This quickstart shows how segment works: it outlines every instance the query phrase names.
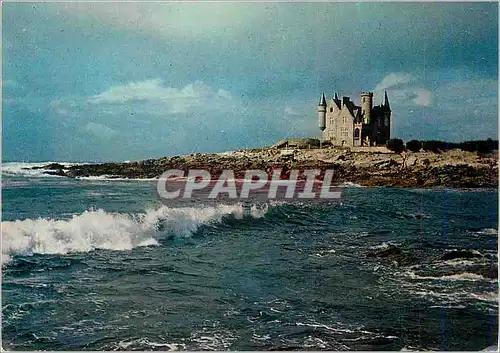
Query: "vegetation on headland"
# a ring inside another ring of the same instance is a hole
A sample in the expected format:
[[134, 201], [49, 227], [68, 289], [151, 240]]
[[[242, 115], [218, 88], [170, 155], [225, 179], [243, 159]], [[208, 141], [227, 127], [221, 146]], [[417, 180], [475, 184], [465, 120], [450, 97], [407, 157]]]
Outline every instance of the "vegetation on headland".
[[387, 147], [392, 151], [399, 153], [406, 149], [412, 152], [427, 151], [431, 151], [437, 153], [457, 149], [464, 151], [484, 153], [491, 153], [498, 150], [498, 140], [486, 139], [488, 140], [476, 140], [457, 143], [435, 140], [411, 140], [405, 143], [400, 139], [392, 139], [387, 142]]
[[[57, 163], [42, 167], [50, 174], [71, 177], [82, 177], [101, 176], [137, 179], [156, 178], [168, 169], [179, 169], [187, 172], [191, 169], [204, 169], [209, 171], [215, 180], [224, 170], [232, 170], [237, 178], [243, 178], [246, 170], [253, 169], [266, 170], [270, 176], [274, 169], [282, 169], [282, 178], [287, 178], [291, 170], [319, 169], [323, 173], [327, 170], [334, 170], [334, 182], [339, 183], [350, 182], [366, 186], [411, 187], [496, 188], [498, 183], [498, 152], [489, 150], [485, 152], [481, 144], [473, 141], [461, 143], [464, 148], [475, 148], [475, 153], [467, 150], [445, 148], [441, 149], [434, 146], [443, 146], [440, 141], [423, 141], [418, 152], [413, 152], [416, 148], [410, 140], [405, 146], [401, 140], [389, 143], [387, 147], [371, 147], [345, 148], [326, 146], [319, 148], [283, 148], [269, 147], [212, 154], [194, 154], [123, 163], [106, 163], [77, 165], [66, 167]], [[487, 140], [490, 145], [497, 146], [497, 141]], [[445, 143], [448, 147], [453, 144]]]

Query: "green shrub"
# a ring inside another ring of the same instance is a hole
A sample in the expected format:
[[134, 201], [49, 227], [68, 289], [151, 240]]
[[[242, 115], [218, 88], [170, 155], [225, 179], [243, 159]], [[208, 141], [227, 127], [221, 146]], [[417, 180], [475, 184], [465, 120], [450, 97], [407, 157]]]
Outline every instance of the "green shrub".
[[406, 143], [406, 148], [411, 151], [414, 152], [419, 152], [422, 147], [422, 142], [417, 140], [411, 140]]
[[402, 140], [400, 139], [392, 139], [388, 140], [386, 145], [388, 149], [397, 153], [400, 153], [405, 150], [405, 146]]

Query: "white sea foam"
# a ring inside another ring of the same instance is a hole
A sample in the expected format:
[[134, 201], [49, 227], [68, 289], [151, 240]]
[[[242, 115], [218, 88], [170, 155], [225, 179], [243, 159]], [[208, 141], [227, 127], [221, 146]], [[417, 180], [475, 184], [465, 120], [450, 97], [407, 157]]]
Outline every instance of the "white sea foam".
[[[65, 167], [62, 171], [68, 171], [70, 166], [89, 164], [87, 163], [65, 162], [53, 162], [47, 161], [49, 162], [24, 163], [26, 162], [13, 162], [3, 163], [1, 167], [2, 171], [2, 175], [9, 176], [39, 177], [59, 178], [63, 178], [65, 177], [54, 175], [44, 173], [55, 170], [47, 169], [31, 169], [34, 167], [42, 167], [54, 163], [58, 163]], [[125, 178], [120, 176], [110, 175], [98, 175], [100, 176], [76, 177], [76, 179], [95, 181], [153, 181], [159, 178]]]
[[377, 250], [379, 249], [383, 249], [381, 250], [387, 249], [392, 246], [396, 246], [400, 245], [399, 243], [388, 241], [390, 242], [383, 242], [380, 244], [368, 247], [370, 248], [369, 249]]
[[360, 188], [364, 187], [364, 186], [351, 182], [347, 181], [345, 182], [344, 182], [340, 184], [339, 183], [339, 187], [351, 187]]
[[470, 293], [470, 297], [474, 299], [487, 302], [491, 302], [498, 303], [499, 297], [497, 292], [491, 292], [489, 293]]
[[[8, 262], [13, 255], [52, 254], [64, 254], [72, 252], [87, 252], [96, 249], [123, 250], [129, 250], [136, 247], [158, 245], [155, 232], [161, 231], [163, 235], [169, 235], [187, 237], [191, 235], [203, 225], [221, 222], [225, 216], [232, 215], [236, 218], [242, 218], [246, 211], [240, 203], [235, 205], [220, 205], [213, 207], [190, 207], [172, 208], [165, 206], [155, 209], [150, 209], [143, 213], [131, 214], [112, 213], [101, 210], [89, 210], [65, 220], [58, 220], [42, 218], [11, 221], [2, 221], [2, 264]], [[250, 209], [248, 215], [255, 217], [262, 217], [268, 209]]]
[[484, 228], [477, 231], [472, 232], [476, 234], [489, 235], [494, 235], [498, 234], [498, 229], [490, 228]]
[[140, 346], [138, 347], [158, 348], [162, 347], [161, 351], [174, 351], [185, 350], [185, 344], [179, 343], [153, 342], [146, 338], [140, 338], [138, 339], [133, 339], [129, 341], [122, 341], [118, 342], [115, 346], [111, 347], [113, 351], [114, 350], [126, 350], [130, 347], [134, 347]]
[[468, 266], [472, 266], [476, 264], [476, 262], [471, 260], [466, 259], [462, 259], [458, 258], [459, 259], [453, 259], [444, 261], [442, 265], [452, 266], [457, 267]]
[[120, 176], [112, 175], [100, 175], [98, 176], [76, 177], [74, 178], [77, 179], [81, 180], [98, 181], [154, 181], [158, 180], [158, 177], [150, 178], [125, 178]]
[[252, 205], [250, 209], [250, 213], [252, 217], [256, 218], [260, 218], [264, 217], [267, 212], [269, 207], [268, 204], [263, 204], [262, 206]]
[[421, 276], [414, 273], [410, 271], [408, 274], [413, 279], [436, 280], [440, 280], [444, 281], [448, 280], [477, 281], [493, 281], [478, 274], [467, 272], [463, 272], [454, 274], [439, 276]]
[[57, 163], [62, 165], [65, 167], [69, 167], [75, 165], [81, 165], [87, 163], [63, 162], [53, 162], [47, 161], [49, 162], [24, 163], [26, 162], [12, 162], [2, 163], [1, 169], [3, 175], [14, 176], [39, 177], [60, 177], [58, 176], [45, 174], [43, 173], [50, 170], [47, 169], [30, 169], [36, 167], [41, 167], [53, 163]]

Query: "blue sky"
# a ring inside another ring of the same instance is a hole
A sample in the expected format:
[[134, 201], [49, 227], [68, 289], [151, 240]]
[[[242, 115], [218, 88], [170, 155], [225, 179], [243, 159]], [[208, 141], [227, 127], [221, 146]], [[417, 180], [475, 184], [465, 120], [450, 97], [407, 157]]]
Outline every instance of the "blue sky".
[[359, 92], [369, 90], [374, 91], [377, 105], [387, 89], [393, 112], [393, 137], [460, 141], [498, 136], [498, 5], [494, 3], [158, 3], [80, 3], [4, 3], [2, 35], [3, 64], [2, 75], [2, 152], [4, 160], [42, 161], [46, 160], [81, 161], [130, 160], [196, 152], [215, 152], [268, 145], [286, 136], [318, 136], [316, 105], [322, 90], [330, 96], [337, 92], [359, 102]]

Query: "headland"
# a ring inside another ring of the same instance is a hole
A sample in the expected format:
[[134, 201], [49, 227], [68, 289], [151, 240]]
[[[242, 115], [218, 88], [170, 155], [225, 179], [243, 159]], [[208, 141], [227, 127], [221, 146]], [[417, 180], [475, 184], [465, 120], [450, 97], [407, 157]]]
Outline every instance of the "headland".
[[334, 183], [353, 183], [363, 186], [403, 187], [416, 188], [440, 187], [459, 188], [498, 188], [498, 152], [484, 154], [459, 150], [454, 150], [435, 152], [406, 152], [396, 153], [384, 147], [361, 147], [295, 148], [274, 147], [240, 150], [213, 154], [199, 153], [129, 162], [88, 164], [65, 166], [56, 162], [45, 166], [45, 173], [73, 178], [90, 177], [145, 179], [157, 178], [168, 169], [178, 169], [186, 171], [193, 169], [205, 169], [217, 178], [223, 170], [232, 170], [237, 178], [243, 176], [246, 170], [253, 169], [271, 171], [278, 168], [282, 169], [282, 177], [287, 178], [287, 172], [293, 169], [304, 170], [311, 169], [334, 170]]

